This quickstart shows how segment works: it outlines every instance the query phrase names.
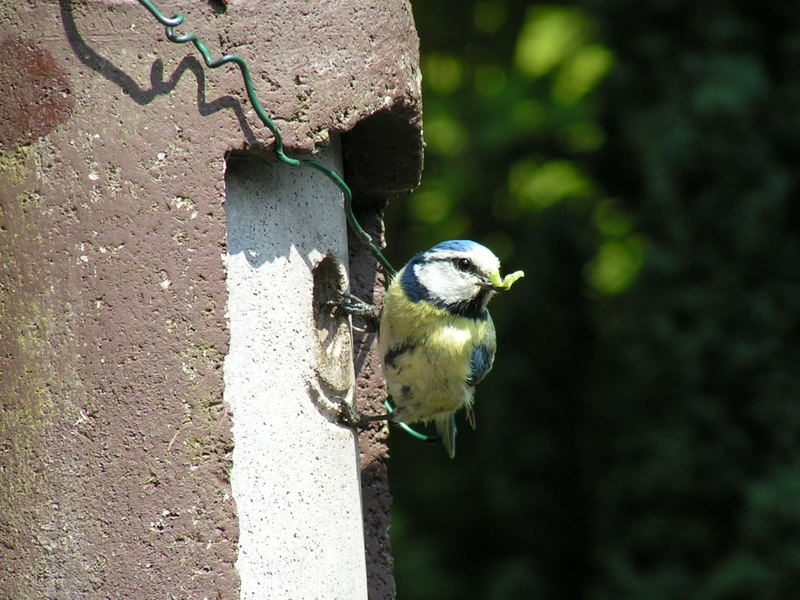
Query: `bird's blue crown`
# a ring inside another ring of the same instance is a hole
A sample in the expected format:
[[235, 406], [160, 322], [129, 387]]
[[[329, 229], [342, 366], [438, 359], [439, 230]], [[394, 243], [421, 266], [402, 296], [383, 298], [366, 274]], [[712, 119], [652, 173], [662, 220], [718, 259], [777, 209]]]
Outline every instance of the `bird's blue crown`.
[[469, 252], [482, 245], [470, 240], [450, 240], [442, 242], [431, 248], [428, 252], [446, 251]]

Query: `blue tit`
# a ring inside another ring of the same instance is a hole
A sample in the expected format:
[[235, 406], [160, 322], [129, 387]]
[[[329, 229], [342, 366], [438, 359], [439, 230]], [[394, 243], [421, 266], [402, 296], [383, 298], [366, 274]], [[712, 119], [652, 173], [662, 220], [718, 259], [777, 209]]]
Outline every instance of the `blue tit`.
[[441, 243], [413, 257], [394, 277], [385, 294], [380, 322], [378, 347], [388, 388], [394, 408], [391, 419], [407, 423], [433, 421], [449, 456], [454, 457], [456, 432], [455, 413], [461, 409], [471, 412], [476, 387], [492, 368], [496, 347], [495, 328], [486, 306], [496, 291], [507, 290], [523, 273], [518, 271], [501, 279], [499, 259], [485, 246], [469, 240], [454, 240]]

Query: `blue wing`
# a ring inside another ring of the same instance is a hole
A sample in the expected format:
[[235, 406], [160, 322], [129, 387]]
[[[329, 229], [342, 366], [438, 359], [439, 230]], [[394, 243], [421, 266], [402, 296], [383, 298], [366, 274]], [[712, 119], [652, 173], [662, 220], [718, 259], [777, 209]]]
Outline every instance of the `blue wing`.
[[470, 373], [466, 381], [469, 386], [476, 386], [482, 380], [491, 369], [494, 361], [495, 347], [485, 344], [481, 344], [475, 347], [471, 355], [470, 369]]

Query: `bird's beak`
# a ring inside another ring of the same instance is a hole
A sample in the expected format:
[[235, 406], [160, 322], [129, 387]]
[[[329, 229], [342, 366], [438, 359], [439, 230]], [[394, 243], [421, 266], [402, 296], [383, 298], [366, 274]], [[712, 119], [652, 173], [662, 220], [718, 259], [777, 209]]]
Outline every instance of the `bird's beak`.
[[491, 273], [489, 277], [489, 281], [486, 287], [494, 291], [508, 291], [516, 281], [524, 276], [524, 271], [516, 271], [508, 275], [506, 275], [503, 279], [498, 272]]
[[502, 287], [502, 285], [499, 285], [490, 281], [486, 281], [481, 284], [485, 289], [490, 290], [495, 292], [506, 291], [506, 288]]

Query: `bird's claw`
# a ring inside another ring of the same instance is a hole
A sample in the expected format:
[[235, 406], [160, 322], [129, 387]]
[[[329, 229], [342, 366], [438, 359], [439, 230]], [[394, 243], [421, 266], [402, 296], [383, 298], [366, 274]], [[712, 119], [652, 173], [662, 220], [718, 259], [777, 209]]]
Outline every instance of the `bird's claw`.
[[353, 316], [361, 317], [366, 325], [368, 331], [377, 331], [378, 317], [376, 306], [363, 300], [348, 292], [341, 292], [341, 300], [330, 300], [325, 302], [321, 305], [321, 309], [325, 309], [335, 313], [342, 313]]
[[369, 422], [366, 417], [366, 416], [359, 412], [353, 407], [343, 400], [339, 400], [338, 411], [336, 417], [336, 422], [342, 425], [363, 429], [369, 427]]
[[394, 411], [388, 411], [384, 414], [372, 415], [365, 415], [357, 410], [342, 399], [338, 399], [339, 404], [338, 411], [336, 418], [337, 423], [348, 426], [363, 429], [370, 427], [372, 423], [390, 420], [394, 418]]
[[364, 316], [372, 316], [375, 312], [375, 306], [364, 301], [349, 292], [341, 292], [341, 300], [330, 300], [322, 304], [322, 308], [337, 309], [349, 315]]

